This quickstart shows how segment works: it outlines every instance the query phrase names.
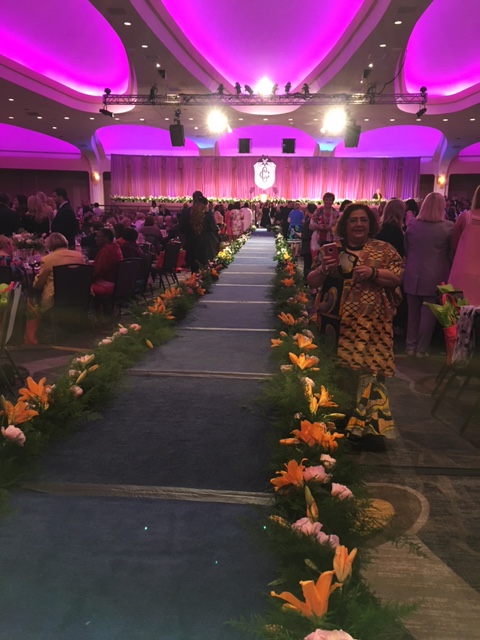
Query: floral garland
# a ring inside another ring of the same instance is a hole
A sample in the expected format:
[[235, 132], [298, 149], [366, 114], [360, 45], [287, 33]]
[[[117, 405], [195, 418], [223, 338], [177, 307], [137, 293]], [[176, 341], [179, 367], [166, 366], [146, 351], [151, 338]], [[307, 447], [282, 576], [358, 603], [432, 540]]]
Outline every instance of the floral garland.
[[[304, 205], [313, 202], [322, 202], [322, 195], [310, 198], [289, 198], [269, 197], [265, 198], [266, 193], [252, 197], [244, 198], [206, 196], [208, 200], [224, 204], [232, 204], [239, 201], [245, 201], [262, 203], [268, 200], [268, 202], [277, 205], [284, 205], [289, 202], [299, 202]], [[165, 196], [128, 196], [115, 194], [110, 196], [110, 201], [118, 203], [149, 203], [154, 199], [157, 203], [172, 204], [182, 204], [192, 202], [192, 196], [169, 197]], [[368, 199], [354, 199], [354, 201], [378, 207], [379, 201]], [[345, 198], [336, 198], [335, 204], [340, 205]]]
[[311, 640], [394, 640], [402, 636], [401, 619], [415, 608], [410, 606], [382, 605], [363, 581], [360, 570], [368, 560], [367, 547], [381, 528], [384, 535], [390, 526], [393, 510], [388, 503], [371, 499], [359, 471], [348, 452], [348, 445], [335, 423], [345, 418], [344, 409], [348, 410], [351, 398], [335, 388], [335, 367], [331, 357], [322, 351], [313, 319], [307, 312], [307, 298], [299, 272], [291, 260], [285, 240], [278, 236], [276, 258], [278, 265], [273, 294], [280, 324], [278, 336], [271, 340], [272, 353], [279, 365], [279, 372], [268, 381], [264, 392], [268, 413], [278, 438], [278, 444], [273, 452], [271, 485], [274, 491], [273, 507], [262, 530], [268, 547], [278, 558], [279, 576], [272, 584], [270, 607], [265, 617], [234, 624], [255, 637], [279, 640], [305, 639]]
[[[91, 419], [105, 403], [106, 398], [116, 390], [118, 381], [124, 370], [143, 356], [146, 351], [171, 339], [174, 334], [174, 323], [181, 320], [219, 277], [219, 273], [226, 265], [222, 257], [210, 264], [199, 273], [194, 273], [177, 285], [169, 288], [149, 302], [146, 309], [142, 306], [134, 310], [138, 321], [125, 325], [119, 324], [117, 330], [110, 336], [103, 338], [90, 353], [73, 359], [65, 373], [58, 378], [55, 384], [48, 384], [45, 377], [37, 382], [29, 376], [26, 381], [26, 386], [20, 389], [15, 403], [0, 395], [0, 497], [6, 499], [6, 489], [13, 485], [31, 469], [31, 461], [40, 454], [52, 439], [64, 435], [68, 428], [80, 419]], [[230, 261], [247, 240], [247, 236], [242, 236], [223, 249], [221, 253], [227, 255]]]

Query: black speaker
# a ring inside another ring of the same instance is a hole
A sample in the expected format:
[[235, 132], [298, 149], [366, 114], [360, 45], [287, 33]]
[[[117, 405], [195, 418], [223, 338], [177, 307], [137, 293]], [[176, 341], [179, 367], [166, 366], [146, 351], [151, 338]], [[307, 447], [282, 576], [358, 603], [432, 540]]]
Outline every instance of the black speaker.
[[294, 154], [295, 152], [295, 147], [296, 139], [283, 139], [282, 144], [282, 153], [289, 154]]
[[360, 126], [353, 123], [346, 125], [344, 140], [344, 144], [345, 148], [349, 148], [358, 147], [361, 130]]
[[242, 138], [238, 140], [238, 152], [241, 154], [246, 153], [246, 154], [250, 153], [250, 149], [251, 141], [250, 139], [246, 139]]
[[171, 141], [172, 146], [180, 147], [185, 146], [185, 140], [184, 129], [183, 125], [179, 124], [174, 124], [169, 127], [170, 131], [170, 135]]

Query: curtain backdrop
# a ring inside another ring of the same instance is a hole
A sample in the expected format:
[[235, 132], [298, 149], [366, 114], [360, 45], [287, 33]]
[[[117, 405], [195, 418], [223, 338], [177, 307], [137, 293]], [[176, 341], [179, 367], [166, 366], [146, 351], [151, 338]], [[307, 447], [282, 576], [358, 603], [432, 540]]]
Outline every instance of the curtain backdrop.
[[378, 187], [385, 198], [396, 197], [402, 198], [419, 197], [420, 158], [346, 158], [324, 157], [284, 157], [270, 158], [276, 163], [276, 180], [272, 188], [265, 190], [255, 187], [253, 166], [257, 159], [253, 157], [184, 157], [111, 155], [111, 180], [112, 196], [120, 196], [144, 198], [155, 197], [179, 197], [190, 196], [198, 188], [209, 198], [228, 198], [249, 199], [264, 193], [273, 198], [277, 197], [291, 199], [300, 198], [320, 200], [324, 192], [331, 191], [339, 198], [360, 199], [370, 200]]

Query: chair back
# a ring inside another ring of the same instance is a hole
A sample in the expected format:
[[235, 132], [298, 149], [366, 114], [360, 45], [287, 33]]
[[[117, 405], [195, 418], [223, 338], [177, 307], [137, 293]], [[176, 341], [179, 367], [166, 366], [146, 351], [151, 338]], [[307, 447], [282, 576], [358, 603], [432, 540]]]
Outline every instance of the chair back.
[[140, 259], [141, 263], [140, 273], [139, 275], [138, 282], [142, 281], [141, 282], [141, 287], [139, 287], [137, 282], [137, 292], [140, 288], [140, 293], [145, 292], [148, 284], [148, 280], [151, 273], [151, 269], [154, 257], [153, 253], [147, 253]]
[[90, 299], [90, 290], [93, 273], [93, 265], [79, 264], [68, 264], [53, 267], [54, 293], [54, 306], [67, 308], [74, 307], [79, 307], [87, 309]]
[[7, 303], [2, 310], [3, 312], [1, 319], [0, 332], [0, 352], [2, 354], [11, 337], [14, 329], [16, 317], [22, 289], [21, 284], [17, 282], [15, 282], [12, 288], [7, 295]]
[[12, 273], [12, 268], [9, 266], [3, 265], [1, 266], [0, 267], [0, 284], [11, 284], [9, 283], [13, 280]]
[[167, 272], [174, 272], [177, 266], [178, 259], [182, 246], [180, 242], [171, 242], [166, 245], [164, 259], [162, 269]]
[[113, 300], [116, 301], [127, 300], [134, 296], [136, 288], [137, 282], [140, 278], [140, 273], [142, 265], [142, 260], [139, 258], [126, 258], [117, 263], [116, 277], [113, 295]]

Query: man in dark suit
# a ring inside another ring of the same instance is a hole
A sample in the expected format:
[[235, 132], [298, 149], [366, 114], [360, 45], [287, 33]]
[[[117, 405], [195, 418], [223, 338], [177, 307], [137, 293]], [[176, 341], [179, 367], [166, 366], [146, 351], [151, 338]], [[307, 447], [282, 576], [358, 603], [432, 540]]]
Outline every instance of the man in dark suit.
[[54, 232], [61, 233], [67, 239], [69, 249], [75, 249], [75, 237], [78, 232], [78, 224], [76, 216], [68, 200], [66, 189], [61, 188], [57, 188], [53, 191], [52, 196], [57, 206], [57, 212], [51, 226], [51, 231]]
[[0, 194], [0, 234], [7, 236], [9, 236], [18, 231], [20, 223], [20, 219], [16, 212], [10, 208], [10, 202], [11, 202], [9, 194], [4, 192]]

